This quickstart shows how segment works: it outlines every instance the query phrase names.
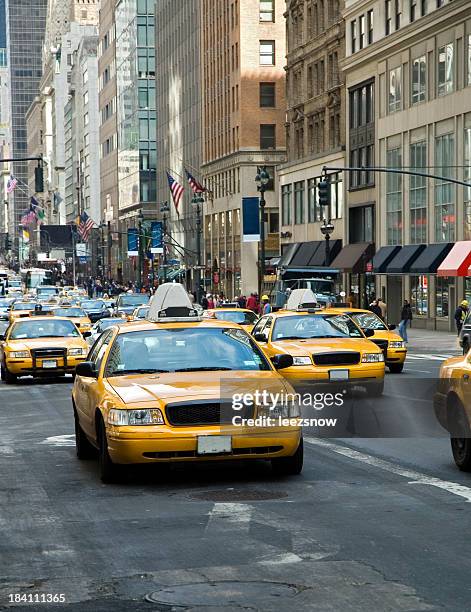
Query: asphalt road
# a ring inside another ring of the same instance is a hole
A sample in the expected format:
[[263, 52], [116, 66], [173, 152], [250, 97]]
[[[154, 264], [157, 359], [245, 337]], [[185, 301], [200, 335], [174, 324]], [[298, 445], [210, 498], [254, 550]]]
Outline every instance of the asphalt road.
[[[94, 462], [78, 462], [75, 455], [69, 381], [53, 383], [25, 381], [16, 386], [0, 385], [0, 609], [35, 610], [53, 609], [53, 604], [9, 604], [10, 595], [64, 594], [65, 603], [54, 607], [78, 612], [168, 610], [274, 610], [370, 611], [469, 610], [471, 563], [470, 514], [471, 476], [458, 472], [452, 461], [448, 440], [438, 432], [413, 432], [409, 436], [330, 439], [316, 436], [314, 430], [305, 431], [305, 467], [301, 477], [276, 479], [267, 464], [188, 465], [168, 470], [130, 470], [122, 485], [102, 485]], [[388, 375], [385, 396], [367, 409], [379, 416], [380, 426], [388, 422], [387, 415], [395, 411], [406, 418], [408, 406], [423, 417], [425, 400], [415, 389], [418, 380], [434, 379], [441, 361], [431, 353], [409, 361], [404, 375]]]

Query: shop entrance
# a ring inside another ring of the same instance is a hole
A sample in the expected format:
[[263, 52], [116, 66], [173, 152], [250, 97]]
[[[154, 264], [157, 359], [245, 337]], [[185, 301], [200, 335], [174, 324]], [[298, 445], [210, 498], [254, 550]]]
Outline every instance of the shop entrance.
[[403, 299], [402, 296], [402, 276], [387, 276], [387, 294], [386, 298], [387, 304], [387, 313], [388, 323], [398, 324], [400, 321], [400, 317]]

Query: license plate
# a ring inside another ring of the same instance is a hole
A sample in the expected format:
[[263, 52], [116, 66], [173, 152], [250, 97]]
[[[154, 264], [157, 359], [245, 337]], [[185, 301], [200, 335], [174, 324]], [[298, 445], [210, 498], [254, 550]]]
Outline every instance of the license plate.
[[231, 453], [232, 449], [232, 443], [231, 436], [198, 436], [197, 447], [197, 453], [200, 455], [210, 454]]
[[51, 368], [56, 368], [57, 366], [57, 361], [55, 360], [44, 360], [42, 363], [42, 367], [45, 369]]
[[329, 372], [329, 376], [330, 380], [348, 380], [349, 378], [349, 370], [330, 370]]

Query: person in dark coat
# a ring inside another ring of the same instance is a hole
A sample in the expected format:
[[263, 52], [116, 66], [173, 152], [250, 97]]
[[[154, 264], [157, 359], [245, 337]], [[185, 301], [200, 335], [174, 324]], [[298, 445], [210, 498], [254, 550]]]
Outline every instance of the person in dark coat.
[[456, 326], [457, 330], [457, 334], [459, 337], [464, 322], [468, 314], [469, 310], [469, 304], [467, 300], [463, 300], [456, 310], [454, 316]]
[[411, 324], [412, 318], [412, 311], [411, 306], [408, 300], [405, 300], [403, 306], [401, 310], [401, 320], [399, 324], [398, 330], [400, 335], [404, 342], [408, 342], [407, 330], [407, 326]]
[[377, 299], [370, 304], [369, 309], [369, 310], [375, 314], [379, 317], [382, 318], [382, 311]]

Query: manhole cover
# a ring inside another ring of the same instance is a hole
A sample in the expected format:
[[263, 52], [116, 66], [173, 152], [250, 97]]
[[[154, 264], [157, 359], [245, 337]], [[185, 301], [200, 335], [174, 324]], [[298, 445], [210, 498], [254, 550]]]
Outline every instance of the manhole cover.
[[188, 496], [192, 499], [204, 501], [222, 502], [243, 501], [258, 501], [280, 499], [288, 497], [288, 493], [281, 491], [274, 491], [259, 489], [240, 489], [232, 489], [214, 490], [192, 493]]
[[150, 602], [178, 606], [209, 606], [228, 607], [236, 605], [241, 607], [252, 606], [265, 602], [276, 602], [281, 603], [282, 598], [291, 597], [297, 594], [296, 588], [284, 583], [248, 581], [219, 581], [210, 583], [196, 583], [171, 586], [163, 588], [146, 595], [145, 599]]

